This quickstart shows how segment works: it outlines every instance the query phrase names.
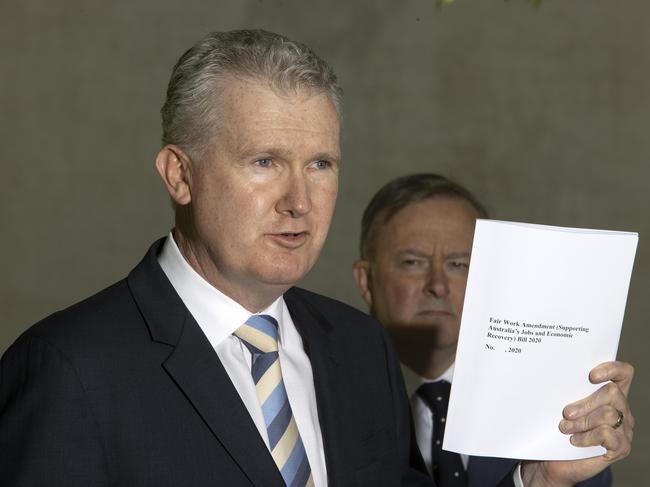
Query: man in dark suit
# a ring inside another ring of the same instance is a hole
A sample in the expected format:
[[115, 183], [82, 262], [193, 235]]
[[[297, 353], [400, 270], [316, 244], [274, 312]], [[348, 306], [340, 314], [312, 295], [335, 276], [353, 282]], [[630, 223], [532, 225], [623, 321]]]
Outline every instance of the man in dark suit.
[[[361, 294], [370, 307], [371, 314], [386, 327], [394, 342], [399, 356], [413, 413], [417, 440], [428, 468], [440, 487], [462, 486], [493, 487], [520, 462], [509, 459], [461, 456], [441, 449], [449, 387], [453, 377], [454, 362], [475, 222], [477, 218], [488, 218], [484, 206], [465, 188], [441, 176], [433, 174], [413, 174], [390, 181], [376, 193], [364, 212], [361, 235], [361, 258], [354, 265], [353, 272]], [[631, 365], [611, 362], [592, 371], [592, 381], [599, 383], [612, 378], [614, 385], [605, 387], [593, 397], [592, 410], [581, 412], [603, 436], [577, 434], [574, 438], [575, 445], [607, 444], [609, 452], [604, 458], [575, 462], [544, 462], [545, 470], [564, 470], [573, 482], [589, 479], [577, 485], [588, 487], [611, 486], [611, 473], [609, 469], [589, 478], [617, 458], [619, 449], [631, 438], [633, 423], [626, 400], [632, 375]], [[560, 426], [565, 433], [576, 433], [566, 422]], [[616, 427], [619, 410], [627, 422]], [[524, 464], [524, 474], [532, 464]], [[589, 470], [598, 462], [601, 468]], [[563, 411], [568, 418], [569, 408]], [[609, 436], [619, 437], [614, 442]]]
[[78, 304], [50, 316], [23, 334], [2, 357], [0, 373], [0, 483], [4, 486], [226, 486], [430, 486], [411, 434], [410, 414], [396, 360], [383, 329], [363, 313], [329, 299], [291, 286], [311, 269], [327, 234], [337, 195], [339, 163], [339, 88], [333, 71], [307, 47], [263, 30], [211, 33], [183, 55], [173, 70], [163, 111], [163, 146], [155, 164], [175, 207], [175, 229], [155, 244], [127, 278]]

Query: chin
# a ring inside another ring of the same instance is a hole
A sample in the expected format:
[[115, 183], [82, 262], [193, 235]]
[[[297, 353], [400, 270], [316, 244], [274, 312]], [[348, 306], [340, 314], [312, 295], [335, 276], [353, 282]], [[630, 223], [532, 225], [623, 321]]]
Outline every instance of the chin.
[[456, 344], [458, 339], [458, 329], [452, 326], [448, 323], [444, 323], [440, 321], [430, 322], [432, 321], [416, 321], [412, 320], [408, 325], [395, 325], [386, 327], [390, 334], [399, 340], [422, 344], [434, 349], [443, 348], [447, 348]]
[[294, 263], [273, 262], [272, 265], [261, 267], [254, 274], [258, 276], [258, 280], [270, 285], [281, 285], [289, 287], [293, 285], [304, 277], [311, 267]]

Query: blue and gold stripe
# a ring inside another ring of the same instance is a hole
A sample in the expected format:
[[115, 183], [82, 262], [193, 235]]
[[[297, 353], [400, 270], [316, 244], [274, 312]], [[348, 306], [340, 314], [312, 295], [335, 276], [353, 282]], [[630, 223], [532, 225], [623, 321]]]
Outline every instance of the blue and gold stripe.
[[287, 487], [313, 487], [313, 480], [307, 456], [294, 419], [282, 377], [278, 349], [278, 323], [273, 317], [266, 315], [253, 315], [234, 333], [248, 348], [252, 356], [251, 372], [266, 425], [271, 454], [284, 480]]

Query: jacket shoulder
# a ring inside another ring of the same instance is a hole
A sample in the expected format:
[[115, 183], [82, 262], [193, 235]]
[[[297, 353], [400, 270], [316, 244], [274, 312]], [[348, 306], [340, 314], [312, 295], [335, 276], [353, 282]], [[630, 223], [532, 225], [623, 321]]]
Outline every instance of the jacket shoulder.
[[55, 312], [30, 327], [17, 338], [14, 344], [36, 340], [44, 342], [62, 352], [90, 347], [96, 342], [98, 346], [123, 331], [122, 329], [130, 320], [126, 317], [132, 317], [137, 310], [125, 279], [123, 279], [87, 298], [64, 309]]
[[286, 293], [290, 297], [295, 296], [308, 303], [327, 317], [331, 317], [333, 315], [337, 317], [343, 316], [363, 324], [371, 326], [378, 326], [378, 324], [372, 317], [352, 306], [332, 298], [298, 287], [293, 287]]
[[329, 297], [302, 288], [292, 287], [285, 295], [285, 299], [290, 307], [292, 302], [299, 301], [308, 307], [312, 313], [319, 315], [336, 330], [336, 333], [354, 340], [364, 340], [370, 336], [374, 336], [384, 342], [386, 333], [383, 327], [372, 317], [354, 307]]

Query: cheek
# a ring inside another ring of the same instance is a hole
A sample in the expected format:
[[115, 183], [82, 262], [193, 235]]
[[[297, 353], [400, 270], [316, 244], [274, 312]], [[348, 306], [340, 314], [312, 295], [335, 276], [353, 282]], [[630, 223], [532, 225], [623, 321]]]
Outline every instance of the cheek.
[[335, 203], [338, 191], [338, 176], [332, 172], [328, 174], [322, 174], [309, 179], [309, 190], [311, 194], [312, 202], [321, 204], [323, 206], [332, 207]]
[[396, 279], [391, 279], [388, 286], [385, 289], [385, 294], [383, 298], [388, 308], [388, 313], [394, 318], [408, 318], [414, 313], [417, 303], [418, 296], [417, 285], [413, 282]]
[[244, 230], [258, 222], [262, 221], [261, 216], [268, 212], [273, 206], [274, 195], [269, 189], [267, 185], [242, 184], [234, 187], [226, 187], [220, 198], [225, 208], [229, 210], [229, 214], [232, 215], [232, 219], [239, 228]]
[[462, 312], [464, 301], [464, 297], [466, 286], [466, 279], [465, 279], [452, 283], [451, 292], [450, 290], [451, 297], [450, 299], [456, 310], [460, 313]]
[[318, 223], [321, 231], [325, 232], [329, 226], [335, 209], [337, 194], [337, 185], [321, 185], [312, 191], [311, 199], [312, 201], [312, 209], [315, 219]]
[[238, 208], [238, 197], [236, 189], [236, 184], [231, 181], [228, 175], [212, 172], [204, 174], [200, 172], [196, 178], [195, 187], [193, 197], [193, 202], [197, 211], [205, 218], [215, 218], [217, 212], [220, 218], [225, 218]]
[[318, 207], [322, 208], [325, 215], [330, 219], [333, 214], [335, 207], [336, 203], [337, 193], [336, 192], [332, 192], [324, 196], [327, 197], [322, 198], [317, 203]]

